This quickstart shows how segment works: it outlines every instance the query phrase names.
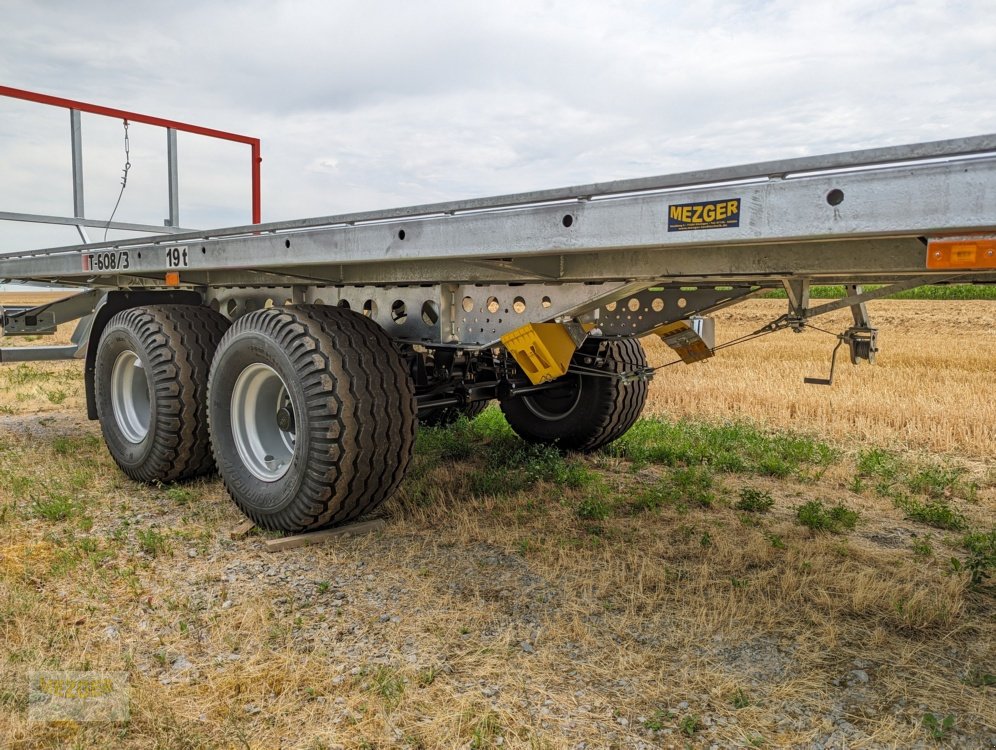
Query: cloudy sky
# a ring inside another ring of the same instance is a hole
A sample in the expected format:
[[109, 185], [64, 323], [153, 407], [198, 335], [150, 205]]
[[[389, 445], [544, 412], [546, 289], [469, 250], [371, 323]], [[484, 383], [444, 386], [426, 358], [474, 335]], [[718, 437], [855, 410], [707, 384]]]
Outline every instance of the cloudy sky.
[[[832, 151], [996, 132], [996, 4], [991, 0], [866, 0], [632, 1], [616, 0], [445, 2], [178, 0], [168, 3], [41, 0], [0, 0], [0, 80], [3, 84], [258, 136], [263, 142], [263, 218], [267, 221], [533, 189]], [[0, 210], [70, 214], [68, 114], [0, 98]], [[181, 222], [197, 228], [247, 223], [249, 216], [248, 148], [180, 135]], [[165, 136], [159, 129], [131, 127], [131, 178], [116, 219], [159, 224], [166, 215]], [[121, 122], [83, 116], [87, 214], [106, 219], [117, 195], [123, 158]], [[0, 223], [0, 251], [74, 242], [73, 232]]]

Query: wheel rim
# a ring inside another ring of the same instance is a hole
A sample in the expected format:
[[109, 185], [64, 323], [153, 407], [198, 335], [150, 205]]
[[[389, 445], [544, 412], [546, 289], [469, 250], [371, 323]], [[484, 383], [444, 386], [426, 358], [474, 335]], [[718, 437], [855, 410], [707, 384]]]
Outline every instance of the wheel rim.
[[112, 367], [111, 378], [111, 404], [115, 423], [126, 440], [134, 445], [140, 443], [148, 436], [151, 419], [151, 398], [147, 374], [137, 353], [127, 349], [118, 355]]
[[278, 373], [268, 365], [257, 363], [245, 368], [236, 381], [231, 398], [231, 420], [234, 439], [240, 458], [253, 475], [264, 482], [273, 482], [284, 476], [289, 469], [295, 451], [296, 429], [293, 410], [286, 385]]
[[533, 395], [526, 395], [521, 397], [523, 403], [530, 412], [540, 419], [549, 422], [559, 421], [568, 417], [580, 403], [582, 390], [580, 376], [576, 374], [573, 381], [565, 382], [562, 387], [539, 392]]

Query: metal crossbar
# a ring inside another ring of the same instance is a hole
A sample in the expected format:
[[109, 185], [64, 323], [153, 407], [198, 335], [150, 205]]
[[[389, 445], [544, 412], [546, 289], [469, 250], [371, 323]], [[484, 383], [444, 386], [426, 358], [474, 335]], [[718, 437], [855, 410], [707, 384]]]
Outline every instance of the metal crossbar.
[[[251, 153], [252, 202], [251, 207], [252, 222], [257, 225], [261, 220], [260, 139], [172, 120], [4, 86], [0, 86], [0, 96], [61, 108], [69, 110], [73, 184], [74, 216], [67, 217], [11, 212], [0, 212], [0, 220], [76, 226], [82, 239], [86, 240], [85, 228], [100, 228], [159, 234], [189, 232], [179, 227], [179, 188], [176, 132], [183, 132], [249, 145]], [[166, 129], [167, 139], [168, 218], [165, 226], [87, 219], [85, 215], [81, 114], [81, 112], [159, 127]]]
[[[470, 199], [267, 223], [189, 232], [169, 236], [89, 244], [94, 249], [217, 239], [264, 233], [276, 233], [394, 221], [402, 219], [423, 219], [452, 216], [488, 211], [517, 209], [561, 203], [567, 204], [634, 196], [643, 193], [714, 188], [737, 184], [749, 184], [862, 171], [871, 169], [890, 170], [918, 165], [922, 167], [938, 162], [980, 158], [996, 158], [996, 133], [980, 136], [781, 160], [775, 160], [738, 166], [692, 171], [668, 175], [612, 181]], [[40, 254], [75, 250], [75, 246], [35, 251]]]
[[[663, 279], [755, 281], [804, 276], [834, 284], [843, 279], [883, 281], [925, 274], [924, 239], [996, 232], [996, 135], [798, 159], [536, 192], [157, 237], [34, 251], [0, 257], [0, 278], [44, 280], [98, 286], [162, 286], [165, 273], [178, 273], [180, 285], [208, 286], [381, 285], [389, 284], [594, 282]], [[695, 226], [697, 212], [709, 218], [711, 210], [723, 220]]]

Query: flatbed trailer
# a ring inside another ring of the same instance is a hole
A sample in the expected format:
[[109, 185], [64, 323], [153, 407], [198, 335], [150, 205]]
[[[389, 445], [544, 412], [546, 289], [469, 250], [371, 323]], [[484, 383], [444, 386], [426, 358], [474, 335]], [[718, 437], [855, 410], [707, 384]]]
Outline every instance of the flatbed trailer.
[[[109, 451], [126, 474], [140, 481], [171, 482], [218, 470], [237, 505], [262, 528], [302, 531], [350, 521], [374, 508], [397, 490], [412, 456], [416, 423], [443, 424], [462, 415], [472, 416], [496, 398], [513, 429], [524, 438], [582, 452], [596, 449], [622, 435], [640, 416], [652, 375], [638, 337], [659, 334], [687, 364], [707, 358], [717, 350], [709, 314], [775, 288], [787, 291], [787, 312], [756, 333], [805, 328], [816, 315], [850, 307], [854, 324], [837, 336], [853, 362], [873, 362], [878, 345], [867, 302], [925, 284], [996, 283], [996, 134], [461, 201], [30, 251], [0, 256], [0, 280], [78, 287], [84, 291], [57, 303], [2, 312], [3, 335], [39, 334], [71, 320], [81, 320], [71, 347], [0, 348], [0, 360], [73, 356], [84, 359], [88, 417], [99, 420]], [[843, 284], [846, 298], [813, 307], [808, 294], [812, 284]]]

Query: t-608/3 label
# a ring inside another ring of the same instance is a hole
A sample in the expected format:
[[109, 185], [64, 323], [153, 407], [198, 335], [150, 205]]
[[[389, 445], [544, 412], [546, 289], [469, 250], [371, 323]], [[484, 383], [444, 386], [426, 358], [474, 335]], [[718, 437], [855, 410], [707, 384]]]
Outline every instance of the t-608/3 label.
[[97, 253], [82, 254], [82, 271], [105, 271], [126, 270], [130, 268], [130, 262], [129, 251], [112, 251], [114, 250]]
[[668, 215], [668, 232], [702, 229], [714, 229], [738, 227], [740, 222], [740, 210], [741, 202], [739, 198], [732, 199], [670, 205]]

